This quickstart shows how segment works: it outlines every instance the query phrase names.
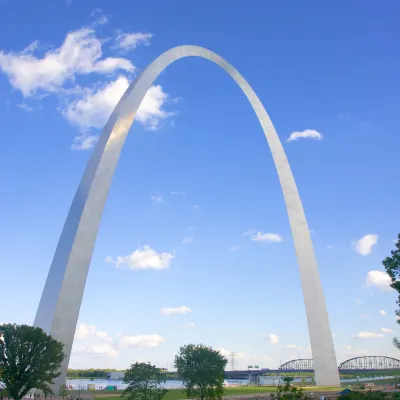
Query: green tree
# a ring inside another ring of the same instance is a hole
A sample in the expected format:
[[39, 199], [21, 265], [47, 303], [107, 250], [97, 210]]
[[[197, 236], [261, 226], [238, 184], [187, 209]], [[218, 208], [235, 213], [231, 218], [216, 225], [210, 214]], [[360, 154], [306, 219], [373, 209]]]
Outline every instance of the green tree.
[[148, 363], [134, 363], [126, 372], [124, 378], [124, 383], [128, 384], [128, 386], [124, 391], [122, 397], [128, 400], [159, 400], [163, 398], [167, 392], [167, 391], [162, 385], [166, 380], [165, 374], [158, 368]]
[[64, 397], [68, 396], [68, 392], [69, 393], [66, 385], [64, 384], [62, 384], [59, 389], [58, 394], [63, 400], [64, 398]]
[[292, 385], [294, 378], [289, 376], [283, 378], [283, 385], [278, 385], [276, 394], [271, 394], [271, 400], [305, 400], [307, 397], [307, 395], [302, 388], [298, 388]]
[[210, 347], [203, 345], [196, 345], [190, 344], [180, 348], [178, 353], [175, 357], [175, 365], [179, 376], [182, 380], [186, 390], [187, 397], [191, 398], [199, 396], [202, 400], [205, 398], [210, 398], [221, 397], [223, 393], [224, 371], [228, 361], [219, 351], [214, 350]]
[[[399, 233], [397, 242], [395, 244], [396, 249], [391, 251], [391, 255], [385, 258], [382, 262], [383, 266], [384, 266], [387, 273], [390, 277], [392, 282], [390, 286], [397, 291], [398, 294], [397, 305], [400, 306], [400, 235]], [[400, 340], [394, 337], [393, 344], [400, 350]], [[400, 309], [396, 309], [396, 315], [400, 318]], [[397, 323], [400, 323], [400, 319], [398, 319]]]
[[55, 377], [59, 376], [59, 369], [65, 356], [63, 352], [63, 344], [54, 339], [48, 335], [41, 329], [25, 325], [8, 324], [4, 324], [0, 326], [0, 376], [6, 388], [9, 395], [15, 400], [19, 400], [28, 393], [31, 389], [38, 389], [45, 393], [51, 393], [51, 386]]

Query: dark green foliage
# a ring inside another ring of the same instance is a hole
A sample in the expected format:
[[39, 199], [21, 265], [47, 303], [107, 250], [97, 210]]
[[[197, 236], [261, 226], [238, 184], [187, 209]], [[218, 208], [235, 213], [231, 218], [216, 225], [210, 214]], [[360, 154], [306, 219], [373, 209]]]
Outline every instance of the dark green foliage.
[[124, 391], [122, 397], [128, 400], [159, 400], [163, 398], [168, 391], [161, 385], [166, 382], [165, 374], [158, 368], [148, 363], [134, 363], [126, 372], [124, 378], [124, 383], [128, 384], [128, 386]]
[[[391, 255], [385, 258], [382, 262], [383, 266], [384, 266], [387, 273], [390, 277], [392, 281], [391, 287], [396, 290], [398, 294], [397, 305], [400, 306], [400, 233], [398, 239], [395, 245], [396, 249], [391, 251]], [[396, 338], [394, 338], [393, 343], [400, 350], [400, 341]], [[400, 318], [400, 309], [396, 309], [396, 315]], [[397, 323], [400, 323], [400, 319], [398, 319]]]
[[271, 394], [270, 398], [273, 400], [301, 400], [307, 398], [307, 394], [304, 389], [292, 386], [293, 377], [284, 377], [283, 380], [283, 385], [278, 385], [276, 394]]
[[42, 329], [24, 325], [8, 324], [0, 325], [0, 376], [5, 386], [10, 397], [19, 400], [28, 393], [31, 389], [38, 389], [47, 394], [51, 393], [50, 386], [55, 378], [59, 376], [59, 369], [63, 359], [64, 359], [63, 344], [57, 341], [45, 333]]
[[109, 369], [96, 369], [93, 368], [89, 369], [68, 369], [67, 376], [70, 378], [106, 378], [108, 372], [125, 372], [125, 370]]
[[182, 380], [185, 387], [185, 391], [188, 398], [200, 397], [201, 399], [208, 398], [208, 399], [219, 398], [223, 395], [224, 371], [228, 360], [218, 351], [214, 350], [210, 347], [203, 345], [196, 345], [190, 344], [180, 348], [178, 353], [175, 357], [175, 365], [179, 376]]
[[393, 392], [371, 391], [364, 391], [366, 392], [358, 391], [352, 391], [352, 392], [345, 394], [342, 395], [337, 398], [340, 400], [395, 400], [400, 400], [400, 393], [398, 392]]
[[66, 385], [64, 384], [60, 386], [58, 393], [59, 397], [62, 397], [60, 398], [64, 399], [64, 397], [68, 396], [68, 392], [69, 393]]

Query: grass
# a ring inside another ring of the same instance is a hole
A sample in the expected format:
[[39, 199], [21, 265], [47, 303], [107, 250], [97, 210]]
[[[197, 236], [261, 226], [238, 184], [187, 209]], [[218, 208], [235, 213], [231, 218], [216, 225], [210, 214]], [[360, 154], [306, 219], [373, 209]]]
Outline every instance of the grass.
[[[231, 387], [225, 388], [224, 392], [224, 396], [243, 395], [241, 396], [249, 397], [253, 395], [267, 393], [271, 393], [276, 391], [276, 386], [244, 386], [242, 387]], [[162, 400], [178, 400], [187, 398], [185, 394], [182, 389], [169, 389], [166, 395]], [[101, 391], [103, 392], [96, 391], [95, 398], [102, 400], [118, 400], [121, 395], [121, 391], [115, 392], [111, 392]], [[317, 387], [313, 386], [304, 388], [305, 390], [310, 392], [325, 391], [339, 391], [339, 388], [335, 388]]]

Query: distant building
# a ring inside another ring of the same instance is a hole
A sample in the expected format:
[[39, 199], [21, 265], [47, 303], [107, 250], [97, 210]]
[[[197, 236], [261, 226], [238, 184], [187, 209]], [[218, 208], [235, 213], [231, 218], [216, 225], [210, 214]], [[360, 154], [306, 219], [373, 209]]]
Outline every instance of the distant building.
[[114, 380], [123, 380], [124, 378], [125, 372], [123, 371], [114, 371], [112, 372], [108, 372], [107, 375], [107, 379]]

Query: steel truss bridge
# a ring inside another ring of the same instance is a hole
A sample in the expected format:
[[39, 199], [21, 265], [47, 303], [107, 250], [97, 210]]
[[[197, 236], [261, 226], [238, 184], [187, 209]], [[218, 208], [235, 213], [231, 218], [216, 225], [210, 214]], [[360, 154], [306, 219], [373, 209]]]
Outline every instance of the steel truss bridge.
[[[350, 373], [374, 371], [400, 371], [400, 360], [391, 357], [381, 356], [365, 356], [352, 358], [341, 363], [338, 367], [339, 373]], [[284, 363], [276, 370], [268, 369], [233, 371], [225, 371], [225, 378], [247, 378], [274, 373], [279, 374], [279, 373], [314, 372], [313, 361], [312, 359], [295, 359]]]
[[[337, 367], [340, 372], [353, 371], [368, 371], [391, 370], [400, 370], [400, 360], [391, 357], [381, 356], [366, 356], [362, 357], [358, 357], [352, 358], [343, 362]], [[278, 370], [283, 371], [313, 371], [313, 359], [297, 359], [286, 362], [280, 366]]]

